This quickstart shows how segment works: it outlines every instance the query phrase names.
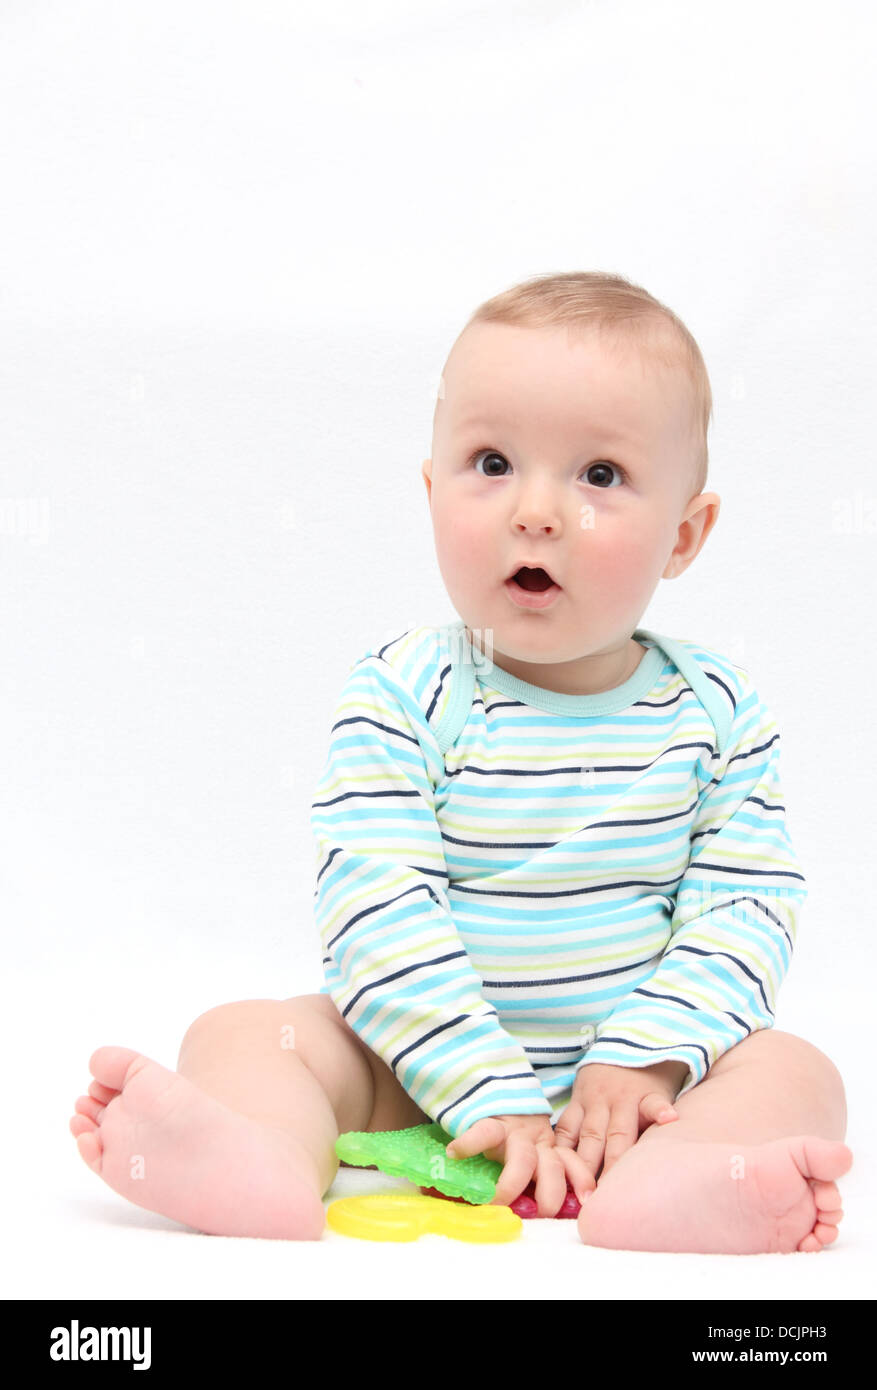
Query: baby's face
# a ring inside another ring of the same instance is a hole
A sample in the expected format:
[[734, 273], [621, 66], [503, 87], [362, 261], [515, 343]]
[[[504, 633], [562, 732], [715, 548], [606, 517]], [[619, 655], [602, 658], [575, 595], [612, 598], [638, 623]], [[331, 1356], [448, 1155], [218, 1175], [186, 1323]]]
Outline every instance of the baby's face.
[[[540, 681], [522, 663], [555, 667], [553, 688], [587, 689], [587, 674], [598, 669], [590, 657], [624, 653], [660, 578], [679, 574], [693, 558], [680, 543], [680, 523], [715, 494], [703, 494], [698, 507], [689, 493], [695, 440], [690, 383], [682, 368], [663, 368], [631, 346], [612, 346], [591, 332], [571, 340], [565, 328], [545, 330], [476, 322], [456, 342], [442, 377], [444, 395], [437, 406], [432, 457], [423, 467], [433, 522], [438, 562], [450, 598], [468, 627], [491, 632], [492, 660], [538, 685]], [[511, 578], [522, 565], [544, 568], [556, 583], [543, 606], [533, 607]]]

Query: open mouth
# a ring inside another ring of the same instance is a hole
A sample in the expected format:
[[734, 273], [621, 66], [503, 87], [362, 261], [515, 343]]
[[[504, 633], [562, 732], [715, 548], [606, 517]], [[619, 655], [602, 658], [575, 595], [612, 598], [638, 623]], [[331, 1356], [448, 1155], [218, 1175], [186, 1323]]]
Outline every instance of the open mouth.
[[555, 582], [549, 574], [542, 568], [530, 568], [525, 566], [518, 569], [515, 574], [511, 576], [512, 581], [521, 588], [529, 592], [543, 592], [555, 586]]

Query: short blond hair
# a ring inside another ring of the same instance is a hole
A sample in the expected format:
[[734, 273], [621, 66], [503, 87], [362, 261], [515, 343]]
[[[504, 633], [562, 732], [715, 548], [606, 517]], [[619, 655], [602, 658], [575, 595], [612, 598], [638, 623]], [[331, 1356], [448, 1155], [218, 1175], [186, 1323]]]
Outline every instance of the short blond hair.
[[707, 434], [712, 411], [712, 394], [706, 366], [696, 340], [679, 318], [666, 306], [641, 287], [620, 276], [609, 273], [584, 271], [534, 276], [488, 299], [472, 313], [459, 337], [474, 323], [485, 322], [546, 329], [566, 325], [571, 332], [594, 328], [615, 343], [632, 343], [664, 367], [683, 367], [692, 386], [693, 430], [697, 443], [692, 464], [692, 497], [701, 493], [706, 485], [709, 460]]

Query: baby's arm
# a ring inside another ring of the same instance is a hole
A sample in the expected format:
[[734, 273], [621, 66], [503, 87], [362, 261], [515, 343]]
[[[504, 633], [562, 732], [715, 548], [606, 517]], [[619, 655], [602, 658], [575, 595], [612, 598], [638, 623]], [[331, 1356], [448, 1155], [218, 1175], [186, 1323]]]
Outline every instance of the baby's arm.
[[484, 1117], [502, 1115], [551, 1116], [551, 1107], [521, 1046], [501, 1027], [495, 1008], [483, 999], [481, 980], [472, 966], [453, 921], [447, 896], [448, 876], [434, 804], [434, 783], [444, 765], [435, 737], [420, 704], [391, 664], [371, 653], [350, 670], [336, 709], [327, 760], [316, 791], [311, 818], [319, 858], [315, 910], [323, 948], [326, 985], [336, 1007], [364, 1043], [382, 1058], [414, 1101], [454, 1137]]
[[625, 998], [596, 1029], [596, 1040], [579, 1066], [579, 1072], [596, 1062], [635, 1068], [674, 1059], [688, 1068], [679, 1096], [701, 1081], [718, 1057], [756, 1030], [773, 1026], [776, 995], [789, 964], [807, 887], [786, 828], [779, 769], [780, 736], [773, 715], [759, 697], [746, 673], [740, 674], [729, 746], [706, 772], [692, 829], [690, 862], [678, 890], [668, 945], [654, 974]]

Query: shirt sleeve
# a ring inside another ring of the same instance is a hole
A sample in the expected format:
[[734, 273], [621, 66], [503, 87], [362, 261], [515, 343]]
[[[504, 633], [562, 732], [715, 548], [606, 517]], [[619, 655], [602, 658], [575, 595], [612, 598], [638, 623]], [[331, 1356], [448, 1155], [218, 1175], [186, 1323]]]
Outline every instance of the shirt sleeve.
[[435, 786], [444, 764], [432, 729], [416, 698], [390, 663], [371, 653], [351, 669], [337, 705], [328, 754], [310, 814], [317, 855], [316, 918], [322, 945], [325, 982], [334, 1004], [358, 1037], [387, 1064], [409, 1096], [453, 1137], [491, 1114], [551, 1114], [551, 1107], [521, 1046], [501, 1027], [495, 1008], [483, 999], [481, 983], [454, 924], [447, 896], [448, 878], [440, 829], [435, 815]]
[[669, 942], [654, 973], [595, 1028], [596, 1040], [578, 1066], [605, 1063], [636, 1067], [676, 1058], [690, 1068], [679, 1095], [695, 1086], [718, 1058], [752, 1032], [773, 1026], [776, 996], [789, 965], [807, 887], [787, 831], [779, 771], [780, 738], [775, 719], [744, 674], [727, 748], [700, 794], [690, 833], [691, 850], [688, 867], [677, 889]]

